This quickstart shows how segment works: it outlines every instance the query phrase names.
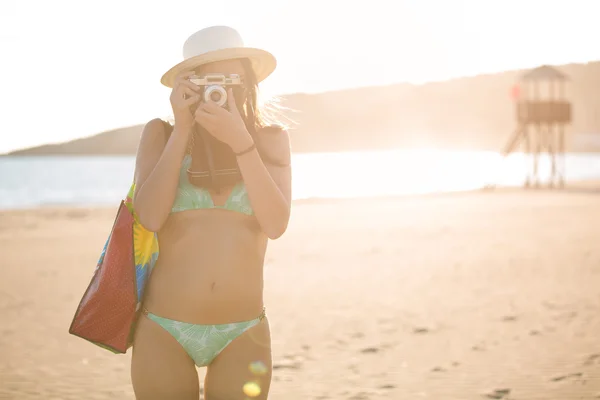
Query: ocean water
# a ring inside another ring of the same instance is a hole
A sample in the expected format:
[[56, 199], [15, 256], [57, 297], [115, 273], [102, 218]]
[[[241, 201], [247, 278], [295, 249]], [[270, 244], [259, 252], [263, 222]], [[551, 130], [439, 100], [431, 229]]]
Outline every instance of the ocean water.
[[[507, 186], [519, 186], [524, 182], [526, 175], [531, 169], [531, 160], [517, 152], [504, 159], [498, 153], [477, 151], [395, 150], [358, 152], [297, 154], [293, 156], [293, 199], [322, 198], [338, 198], [417, 194], [468, 190], [480, 188], [488, 184]], [[0, 157], [0, 209], [11, 209], [53, 206], [114, 206], [126, 195], [133, 178], [134, 156], [100, 157], [71, 157], [36, 156], [32, 157]], [[600, 179], [600, 154], [568, 154], [565, 159], [566, 180]], [[549, 160], [543, 157], [540, 161], [540, 175], [544, 180], [550, 172]]]

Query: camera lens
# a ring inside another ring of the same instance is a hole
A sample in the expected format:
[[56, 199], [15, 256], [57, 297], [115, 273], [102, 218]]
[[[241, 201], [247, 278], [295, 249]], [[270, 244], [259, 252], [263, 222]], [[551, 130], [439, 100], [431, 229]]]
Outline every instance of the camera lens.
[[224, 88], [220, 86], [216, 85], [212, 85], [207, 87], [204, 92], [204, 102], [211, 102], [215, 103], [221, 107], [225, 105], [227, 101], [227, 94]]
[[214, 102], [218, 103], [221, 99], [221, 93], [217, 91], [213, 91], [210, 95], [211, 100]]

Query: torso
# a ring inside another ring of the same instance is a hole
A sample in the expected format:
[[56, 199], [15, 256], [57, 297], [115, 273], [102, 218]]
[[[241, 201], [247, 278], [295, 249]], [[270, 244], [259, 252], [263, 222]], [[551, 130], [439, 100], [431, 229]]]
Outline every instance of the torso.
[[178, 191], [170, 216], [158, 234], [160, 254], [150, 280], [145, 301], [146, 307], [154, 313], [172, 319], [201, 324], [216, 324], [247, 320], [257, 317], [263, 308], [263, 265], [268, 239], [261, 231], [255, 218], [243, 182], [224, 190], [218, 195], [206, 189], [198, 188], [188, 182], [186, 172], [190, 161], [188, 156], [182, 162]]

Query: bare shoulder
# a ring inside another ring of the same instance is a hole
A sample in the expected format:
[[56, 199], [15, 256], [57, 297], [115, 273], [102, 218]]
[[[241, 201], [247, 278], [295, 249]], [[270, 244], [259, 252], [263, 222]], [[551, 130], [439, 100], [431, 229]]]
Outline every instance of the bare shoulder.
[[146, 123], [143, 127], [137, 151], [135, 167], [135, 180], [137, 187], [142, 184], [155, 166], [165, 147], [168, 138], [167, 123], [159, 118], [155, 118]]
[[162, 151], [167, 141], [169, 132], [166, 131], [168, 123], [159, 118], [155, 118], [147, 122], [143, 127], [138, 148], [138, 157], [143, 156], [148, 153], [153, 153], [156, 151]]
[[142, 131], [141, 140], [149, 139], [156, 140], [160, 140], [164, 141], [168, 138], [167, 133], [171, 132], [166, 132], [167, 126], [171, 126], [167, 122], [159, 118], [154, 118], [145, 124]]
[[271, 125], [263, 128], [258, 131], [257, 134], [260, 144], [261, 156], [263, 157], [264, 161], [270, 164], [280, 166], [289, 166], [291, 162], [291, 144], [289, 135], [286, 129], [278, 125]]

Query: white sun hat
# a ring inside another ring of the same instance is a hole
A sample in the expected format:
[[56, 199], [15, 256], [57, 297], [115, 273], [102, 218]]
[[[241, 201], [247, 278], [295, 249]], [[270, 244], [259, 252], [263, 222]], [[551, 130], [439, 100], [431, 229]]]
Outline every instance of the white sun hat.
[[246, 58], [250, 61], [258, 82], [260, 82], [266, 78], [275, 70], [277, 62], [274, 56], [266, 50], [256, 48], [246, 47], [240, 34], [233, 28], [226, 26], [212, 26], [193, 33], [185, 42], [183, 46], [183, 61], [175, 65], [162, 76], [161, 83], [169, 88], [173, 87], [176, 76], [183, 71], [192, 70], [201, 65], [217, 61], [233, 59]]

